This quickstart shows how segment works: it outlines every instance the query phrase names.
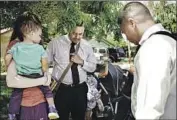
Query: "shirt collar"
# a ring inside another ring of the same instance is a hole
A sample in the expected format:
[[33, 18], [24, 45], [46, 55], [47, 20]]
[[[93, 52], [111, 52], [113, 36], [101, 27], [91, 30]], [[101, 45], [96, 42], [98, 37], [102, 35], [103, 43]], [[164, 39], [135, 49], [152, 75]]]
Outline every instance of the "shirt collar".
[[65, 34], [67, 35], [64, 35], [66, 39], [66, 42], [69, 44], [73, 43], [72, 42], [69, 37], [69, 34]]
[[150, 35], [158, 31], [165, 31], [164, 26], [163, 28], [162, 24], [158, 23], [160, 24], [156, 24], [152, 26], [146, 30], [141, 38], [140, 43], [139, 41], [139, 45], [141, 45], [148, 39]]

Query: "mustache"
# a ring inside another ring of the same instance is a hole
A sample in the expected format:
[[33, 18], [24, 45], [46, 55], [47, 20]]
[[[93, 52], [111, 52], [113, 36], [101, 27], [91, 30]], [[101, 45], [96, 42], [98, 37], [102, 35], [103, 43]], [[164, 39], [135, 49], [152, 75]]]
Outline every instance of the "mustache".
[[74, 42], [75, 41], [81, 40], [81, 38], [77, 39], [78, 38], [73, 38]]

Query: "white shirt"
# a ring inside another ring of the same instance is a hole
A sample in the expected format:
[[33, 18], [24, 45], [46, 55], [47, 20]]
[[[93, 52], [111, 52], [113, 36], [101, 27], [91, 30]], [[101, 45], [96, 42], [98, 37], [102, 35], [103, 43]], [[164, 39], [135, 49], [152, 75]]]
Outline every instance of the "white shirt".
[[[64, 35], [49, 42], [47, 50], [48, 58], [49, 63], [54, 62], [54, 66], [52, 74], [52, 77], [56, 79], [57, 81], [60, 78], [63, 72], [69, 63], [71, 61], [69, 60], [70, 54], [71, 41], [68, 36], [69, 35]], [[92, 47], [90, 46], [86, 40], [82, 39], [80, 42], [80, 47], [78, 51], [78, 55], [84, 60], [84, 64], [83, 67], [80, 65], [78, 65], [78, 70], [79, 74], [80, 82], [81, 83], [85, 81], [86, 81], [87, 77], [87, 72], [94, 72], [96, 68], [96, 59], [94, 55]], [[68, 72], [64, 78], [62, 83], [67, 84], [71, 84], [73, 83], [71, 69], [69, 69]]]
[[131, 99], [132, 103], [131, 108], [132, 106], [132, 111], [136, 119], [176, 119], [176, 41], [170, 37], [163, 35], [155, 35], [151, 36], [148, 40], [148, 38], [151, 34], [156, 32], [159, 31], [165, 30], [162, 26], [161, 24], [155, 24], [146, 31], [145, 32], [142, 37], [139, 44], [142, 45], [137, 54], [135, 57], [135, 61], [134, 62], [135, 66], [135, 70], [134, 81], [132, 88], [132, 92]]

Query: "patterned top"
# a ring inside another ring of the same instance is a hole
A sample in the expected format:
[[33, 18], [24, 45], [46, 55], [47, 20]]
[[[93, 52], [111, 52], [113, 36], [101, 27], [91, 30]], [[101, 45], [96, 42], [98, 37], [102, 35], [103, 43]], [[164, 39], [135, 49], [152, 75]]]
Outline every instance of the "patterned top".
[[88, 76], [86, 83], [87, 83], [88, 87], [87, 100], [88, 98], [87, 109], [89, 110], [93, 109], [96, 105], [97, 100], [100, 99], [100, 95], [101, 96], [98, 90], [97, 89], [97, 80], [92, 76]]

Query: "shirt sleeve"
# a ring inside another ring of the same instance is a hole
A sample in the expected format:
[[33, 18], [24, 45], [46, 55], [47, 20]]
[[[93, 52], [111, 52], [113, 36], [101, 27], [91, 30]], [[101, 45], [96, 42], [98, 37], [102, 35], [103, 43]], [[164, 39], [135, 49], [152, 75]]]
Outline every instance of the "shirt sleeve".
[[49, 42], [47, 47], [46, 51], [48, 58], [48, 62], [51, 63], [54, 61], [54, 48], [55, 50], [53, 43], [54, 45], [54, 40], [53, 40]]
[[43, 58], [47, 58], [47, 54], [43, 47], [43, 46], [40, 45], [41, 57]]
[[7, 50], [7, 54], [12, 54], [13, 55], [16, 50], [17, 44], [13, 45], [10, 49]]
[[88, 50], [87, 53], [88, 51], [88, 56], [86, 60], [84, 60], [84, 63], [82, 67], [85, 71], [90, 72], [94, 72], [96, 69], [96, 58], [93, 52], [93, 50], [90, 46]]
[[7, 47], [6, 52], [7, 54], [8, 50], [10, 50], [12, 46], [13, 46], [20, 41], [14, 40], [10, 42], [9, 43]]
[[[158, 119], [163, 115], [167, 98], [170, 92], [171, 87], [170, 74], [171, 63], [171, 59], [170, 55], [171, 55], [169, 47], [167, 43], [167, 42], [162, 41], [162, 42], [159, 41], [155, 43], [157, 44], [151, 44], [142, 47], [140, 51], [139, 60], [137, 63], [137, 70], [139, 79], [137, 80], [139, 83], [137, 89], [137, 107], [135, 113], [136, 120], [137, 119], [151, 119], [153, 120]], [[154, 42], [160, 38], [158, 37], [153, 37]]]

